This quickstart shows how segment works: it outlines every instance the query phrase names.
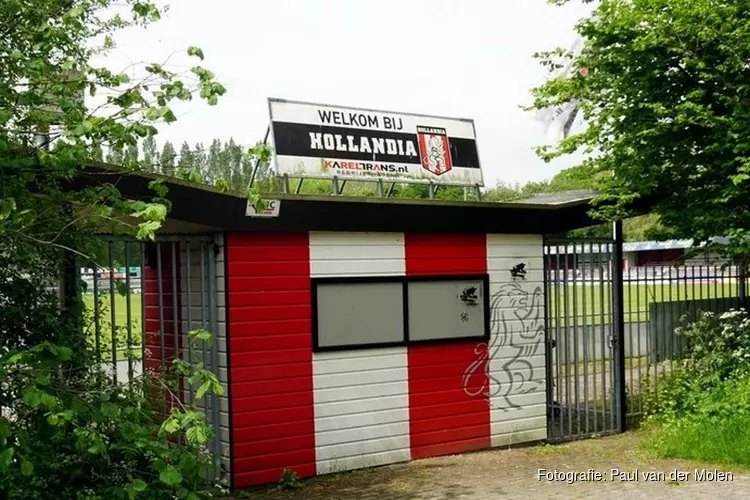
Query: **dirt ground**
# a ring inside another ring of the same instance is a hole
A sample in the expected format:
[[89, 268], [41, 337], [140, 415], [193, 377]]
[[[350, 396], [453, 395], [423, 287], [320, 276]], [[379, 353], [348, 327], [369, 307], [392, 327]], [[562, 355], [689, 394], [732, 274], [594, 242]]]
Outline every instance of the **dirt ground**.
[[[750, 472], [737, 468], [718, 467], [719, 471], [733, 472], [733, 480], [701, 480], [695, 476], [695, 469], [714, 471], [714, 466], [683, 461], [657, 459], [645, 453], [640, 445], [643, 438], [641, 433], [628, 433], [622, 435], [579, 441], [561, 445], [543, 445], [521, 448], [503, 449], [453, 456], [420, 460], [409, 463], [326, 476], [305, 481], [302, 489], [289, 491], [267, 488], [238, 492], [233, 499], [296, 500], [427, 500], [564, 499], [637, 499], [678, 498], [682, 500], [697, 499], [745, 499], [750, 497]], [[567, 482], [563, 480], [538, 479], [539, 469], [563, 472], [601, 472], [602, 480]], [[689, 473], [688, 479], [670, 480], [670, 472], [675, 470]], [[664, 472], [664, 479], [647, 480], [643, 473]], [[613, 467], [624, 473], [622, 477], [613, 476]], [[626, 480], [626, 473], [638, 480]]]

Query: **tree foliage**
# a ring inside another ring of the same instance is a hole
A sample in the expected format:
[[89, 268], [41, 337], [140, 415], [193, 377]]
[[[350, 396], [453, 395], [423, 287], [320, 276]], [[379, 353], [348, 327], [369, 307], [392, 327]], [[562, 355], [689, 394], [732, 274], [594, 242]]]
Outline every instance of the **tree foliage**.
[[[576, 70], [571, 77], [551, 80], [533, 90], [537, 110], [578, 100], [587, 127], [560, 142], [559, 147], [540, 147], [539, 154], [545, 159], [580, 151], [588, 154], [583, 166], [600, 177], [604, 193], [602, 200], [616, 201], [614, 208], [597, 210], [602, 218], [621, 214], [632, 201], [648, 201], [673, 235], [704, 240], [722, 234], [734, 238], [733, 250], [744, 251], [748, 240], [750, 189], [750, 141], [746, 140], [750, 117], [750, 2], [742, 0], [600, 0], [589, 17], [580, 21], [575, 29], [586, 40], [579, 56], [567, 55]], [[563, 49], [537, 54], [543, 64], [553, 70], [560, 55], [566, 55]]]
[[[145, 27], [161, 18], [159, 9], [149, 0], [5, 0], [0, 3], [0, 497], [12, 499], [60, 498], [67, 499], [199, 498], [208, 494], [205, 443], [211, 434], [200, 411], [179, 401], [171, 377], [182, 373], [201, 395], [222, 391], [215, 376], [199, 365], [175, 364], [169, 374], [123, 388], [104, 376], [79, 324], [84, 315], [75, 299], [61, 302], [57, 292], [63, 262], [69, 266], [74, 255], [81, 263], [102, 255], [101, 243], [93, 235], [102, 230], [124, 231], [139, 238], [155, 238], [168, 210], [163, 190], [155, 190], [153, 200], [128, 200], [111, 184], [74, 191], [70, 182], [89, 162], [106, 157], [121, 170], [139, 170], [155, 156], [156, 126], [176, 120], [171, 106], [176, 102], [200, 99], [212, 106], [226, 90], [201, 63], [204, 54], [194, 46], [185, 52], [196, 64], [185, 74], [156, 63], [142, 66], [143, 77], [135, 80], [124, 73], [94, 63], [114, 47], [116, 32], [129, 27]], [[173, 394], [168, 415], [154, 411], [150, 396], [153, 386]], [[197, 340], [206, 342], [209, 332], [195, 332]], [[139, 141], [148, 145], [148, 158], [139, 151]], [[122, 221], [136, 219], [135, 226]]]

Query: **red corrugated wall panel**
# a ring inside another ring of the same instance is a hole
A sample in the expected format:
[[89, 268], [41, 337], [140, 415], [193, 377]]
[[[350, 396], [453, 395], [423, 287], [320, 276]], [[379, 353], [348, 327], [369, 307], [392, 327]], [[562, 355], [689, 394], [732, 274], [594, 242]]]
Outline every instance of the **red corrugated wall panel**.
[[[460, 341], [446, 344], [423, 346], [409, 346], [408, 351], [410, 435], [412, 459], [471, 451], [490, 447], [490, 408], [485, 399], [469, 396], [463, 386], [464, 371], [477, 357], [477, 341]], [[486, 235], [446, 235], [406, 234], [406, 276], [481, 274], [487, 272]], [[484, 382], [480, 377], [474, 377], [472, 384], [479, 386]], [[486, 381], [486, 366], [479, 371], [485, 373]]]
[[232, 471], [234, 488], [277, 481], [284, 468], [294, 469], [301, 477], [316, 475], [313, 400], [310, 270], [309, 261], [309, 238], [307, 234], [248, 234], [230, 233], [227, 238], [227, 267], [229, 344], [231, 392]]

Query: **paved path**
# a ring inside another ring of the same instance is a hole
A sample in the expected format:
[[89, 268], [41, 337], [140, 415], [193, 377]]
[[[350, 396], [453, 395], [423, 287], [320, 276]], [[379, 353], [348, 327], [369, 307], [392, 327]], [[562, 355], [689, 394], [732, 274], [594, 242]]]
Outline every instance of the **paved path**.
[[[736, 469], [718, 467], [724, 471], [732, 471], [735, 477], [730, 481], [696, 481], [694, 475], [695, 468], [715, 470], [713, 466], [674, 460], [657, 460], [649, 457], [639, 449], [640, 435], [630, 433], [624, 435], [576, 442], [558, 446], [543, 446], [513, 449], [497, 449], [492, 451], [422, 460], [409, 463], [323, 477], [305, 481], [303, 489], [289, 492], [269, 489], [242, 492], [233, 498], [276, 500], [432, 500], [561, 499], [640, 499], [675, 498], [683, 500], [703, 499], [707, 500], [750, 499], [750, 474]], [[574, 482], [538, 480], [539, 468], [564, 472], [585, 472], [591, 469], [602, 474], [607, 481]], [[638, 481], [626, 481], [611, 477], [612, 467], [631, 474], [638, 470]], [[669, 481], [669, 472], [676, 469], [690, 472], [689, 481]], [[643, 472], [664, 472], [665, 480], [648, 481], [643, 479]]]

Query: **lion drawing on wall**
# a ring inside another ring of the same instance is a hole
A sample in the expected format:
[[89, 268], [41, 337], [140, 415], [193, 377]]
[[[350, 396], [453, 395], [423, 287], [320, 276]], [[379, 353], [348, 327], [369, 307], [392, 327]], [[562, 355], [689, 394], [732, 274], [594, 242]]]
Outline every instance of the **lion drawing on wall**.
[[[537, 286], [532, 291], [524, 290], [522, 283], [510, 283], [501, 286], [491, 298], [490, 305], [491, 337], [488, 344], [479, 344], [475, 349], [477, 357], [465, 370], [463, 378], [465, 392], [471, 396], [482, 396], [489, 402], [499, 396], [504, 403], [496, 408], [507, 410], [521, 407], [513, 401], [513, 396], [531, 393], [537, 390], [545, 382], [535, 375], [535, 370], [528, 358], [543, 354], [544, 330], [544, 309], [542, 288]], [[512, 352], [511, 356], [503, 360], [500, 373], [489, 371], [490, 360], [499, 358], [500, 349]], [[487, 377], [476, 389], [471, 382], [475, 376]]]

